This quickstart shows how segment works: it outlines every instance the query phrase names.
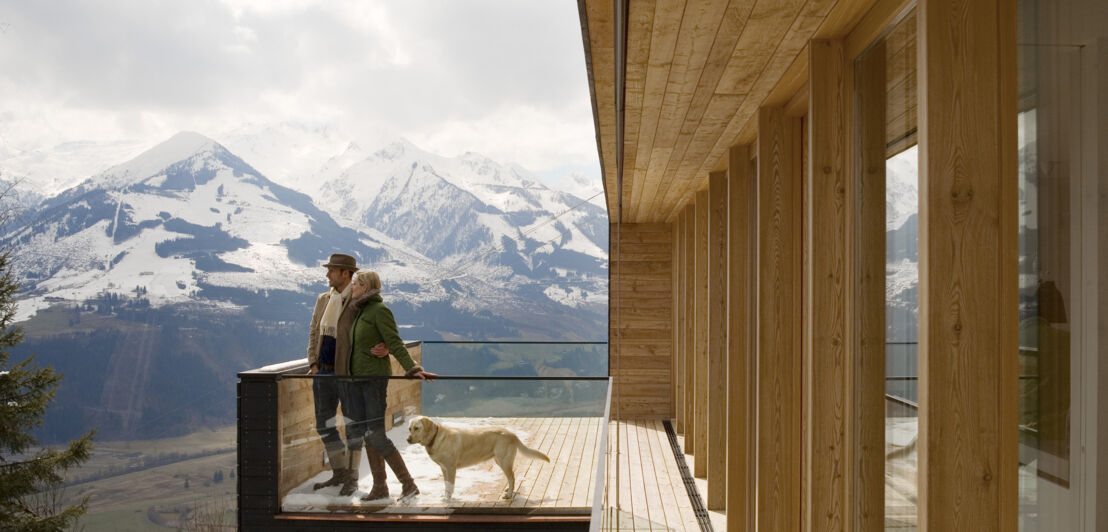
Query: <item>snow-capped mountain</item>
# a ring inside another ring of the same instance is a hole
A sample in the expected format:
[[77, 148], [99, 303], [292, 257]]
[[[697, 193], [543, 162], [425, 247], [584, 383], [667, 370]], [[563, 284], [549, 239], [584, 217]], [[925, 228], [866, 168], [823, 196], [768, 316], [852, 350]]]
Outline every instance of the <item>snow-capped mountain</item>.
[[[41, 203], [34, 214], [3, 237], [17, 249], [16, 271], [24, 282], [25, 294], [20, 303], [20, 319], [62, 302], [82, 302], [110, 292], [139, 294], [153, 306], [188, 303], [239, 309], [261, 304], [256, 294], [280, 293], [306, 304], [324, 287], [318, 265], [334, 250], [348, 251], [381, 273], [395, 300], [419, 308], [437, 304], [434, 315], [421, 312], [424, 338], [504, 336], [559, 338], [564, 334], [602, 337], [602, 326], [559, 329], [541, 316], [603, 313], [607, 291], [606, 253], [607, 223], [601, 209], [542, 186], [523, 169], [501, 165], [473, 153], [453, 159], [439, 157], [399, 141], [366, 156], [355, 144], [323, 163], [315, 176], [335, 176], [321, 184], [314, 199], [276, 183], [222, 145], [197, 133], [181, 133], [122, 164], [116, 165]], [[470, 330], [440, 326], [435, 320], [451, 322], [450, 315], [486, 311], [491, 319], [526, 322], [492, 333], [470, 324]]]
[[16, 247], [16, 271], [24, 280], [27, 297], [20, 302], [20, 317], [26, 317], [55, 301], [82, 301], [102, 292], [138, 289], [155, 305], [196, 300], [198, 293], [217, 287], [247, 290], [281, 290], [298, 292], [318, 281], [318, 271], [311, 269], [335, 242], [346, 242], [351, 251], [368, 260], [384, 257], [383, 245], [366, 235], [342, 227], [316, 208], [307, 197], [272, 182], [214, 141], [196, 133], [181, 133], [129, 161], [113, 167], [42, 203], [35, 220], [5, 236]]
[[362, 267], [379, 271], [385, 284], [383, 293], [406, 339], [529, 340], [602, 340], [607, 332], [607, 220], [602, 211], [565, 193], [544, 188], [524, 170], [471, 154], [452, 159], [437, 157], [401, 141], [369, 153], [347, 142], [311, 173], [318, 186], [315, 198], [272, 181], [256, 166], [215, 140], [196, 133], [181, 133], [127, 161], [104, 170], [47, 199], [5, 229], [0, 244], [13, 250], [15, 274], [23, 285], [17, 316], [28, 332], [16, 358], [33, 354], [68, 375], [54, 407], [69, 422], [49, 422], [40, 434], [46, 442], [64, 440], [96, 425], [104, 437], [131, 438], [176, 434], [233, 420], [235, 372], [303, 356], [314, 298], [326, 288], [321, 264], [334, 250], [352, 253]]
[[510, 263], [524, 261], [526, 273], [532, 273], [539, 264], [564, 268], [570, 266], [562, 262], [595, 261], [598, 266], [607, 261], [607, 223], [603, 210], [569, 194], [548, 189], [533, 176], [517, 167], [501, 165], [477, 154], [468, 153], [458, 158], [444, 158], [423, 151], [409, 143], [399, 140], [340, 171], [322, 175], [317, 204], [333, 206], [342, 219], [355, 221], [405, 242], [423, 254], [448, 264], [488, 262], [498, 258]]
[[898, 229], [905, 223], [912, 214], [918, 213], [919, 208], [918, 179], [918, 151], [917, 147], [912, 147], [889, 159], [886, 163], [886, 231], [892, 231]]

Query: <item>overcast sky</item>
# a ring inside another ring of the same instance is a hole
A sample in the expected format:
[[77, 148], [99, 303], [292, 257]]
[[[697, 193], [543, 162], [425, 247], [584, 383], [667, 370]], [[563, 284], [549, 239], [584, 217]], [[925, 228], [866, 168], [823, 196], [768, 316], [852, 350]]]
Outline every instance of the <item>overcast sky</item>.
[[0, 0], [0, 143], [23, 151], [73, 140], [162, 140], [183, 129], [212, 135], [245, 123], [298, 122], [327, 124], [359, 136], [378, 137], [381, 132], [404, 137], [430, 151], [449, 156], [473, 150], [503, 162], [514, 161], [545, 176], [576, 170], [599, 181], [600, 177], [576, 0], [398, 0], [383, 2], [364, 0], [155, 0], [109, 1]]

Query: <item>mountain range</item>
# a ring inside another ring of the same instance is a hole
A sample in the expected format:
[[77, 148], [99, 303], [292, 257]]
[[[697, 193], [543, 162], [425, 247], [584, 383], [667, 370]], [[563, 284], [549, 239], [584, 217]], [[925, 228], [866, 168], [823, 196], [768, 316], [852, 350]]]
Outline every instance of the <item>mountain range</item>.
[[[79, 302], [101, 293], [139, 291], [154, 305], [193, 302], [224, 308], [243, 307], [248, 292], [281, 291], [311, 295], [323, 289], [320, 265], [332, 250], [353, 253], [363, 265], [378, 270], [395, 299], [415, 305], [433, 301], [447, 302], [461, 311], [486, 310], [509, 317], [529, 313], [603, 313], [606, 302], [607, 219], [602, 209], [567, 192], [550, 190], [522, 170], [470, 153], [454, 159], [435, 156], [401, 140], [364, 154], [352, 143], [341, 153], [325, 161], [313, 179], [298, 182], [316, 182], [314, 197], [278, 184], [218, 142], [187, 131], [35, 205], [2, 238], [16, 249], [16, 268], [26, 290], [20, 302], [20, 319], [61, 301]], [[581, 332], [603, 338], [603, 324], [565, 332], [522, 324], [507, 335], [486, 335], [480, 330], [429, 329], [432, 338], [580, 339]]]
[[[583, 194], [548, 188], [526, 170], [470, 153], [454, 158], [437, 156], [399, 139], [370, 150], [308, 130], [291, 131], [287, 127], [231, 136], [233, 149], [199, 133], [183, 132], [53, 194], [46, 185], [72, 182], [64, 178], [34, 181], [39, 189], [15, 188], [12, 196], [24, 209], [5, 229], [0, 244], [14, 251], [14, 271], [23, 285], [17, 316], [29, 334], [19, 350], [68, 374], [54, 410], [66, 411], [70, 424], [46, 423], [43, 439], [66, 438], [83, 426], [99, 426], [107, 436], [130, 437], [172, 434], [233, 419], [233, 384], [236, 371], [303, 356], [308, 322], [315, 296], [326, 289], [321, 265], [335, 250], [355, 255], [360, 266], [380, 272], [386, 297], [406, 339], [605, 341], [607, 330], [607, 215]], [[25, 159], [0, 160], [2, 177], [17, 177]], [[222, 392], [202, 401], [192, 391], [213, 386]], [[152, 414], [168, 408], [184, 412], [172, 422]], [[272, 179], [260, 168], [289, 168]]]

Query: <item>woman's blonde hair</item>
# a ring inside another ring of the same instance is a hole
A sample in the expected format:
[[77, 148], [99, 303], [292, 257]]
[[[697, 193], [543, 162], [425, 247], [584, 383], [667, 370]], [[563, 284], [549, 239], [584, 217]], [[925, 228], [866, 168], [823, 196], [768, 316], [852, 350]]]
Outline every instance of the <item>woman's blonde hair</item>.
[[377, 272], [370, 270], [360, 270], [354, 276], [354, 281], [370, 290], [374, 290], [375, 289], [380, 290], [382, 286], [382, 282]]

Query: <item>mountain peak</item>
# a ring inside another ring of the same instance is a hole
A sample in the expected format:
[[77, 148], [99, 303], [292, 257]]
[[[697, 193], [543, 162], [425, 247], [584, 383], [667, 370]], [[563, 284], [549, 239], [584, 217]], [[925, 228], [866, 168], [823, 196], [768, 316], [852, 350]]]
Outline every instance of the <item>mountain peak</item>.
[[102, 180], [106, 185], [117, 187], [126, 185], [146, 178], [155, 175], [169, 166], [198, 154], [214, 151], [219, 145], [213, 140], [196, 132], [182, 131], [165, 141], [146, 151], [129, 161], [112, 167], [102, 173], [97, 179]]

